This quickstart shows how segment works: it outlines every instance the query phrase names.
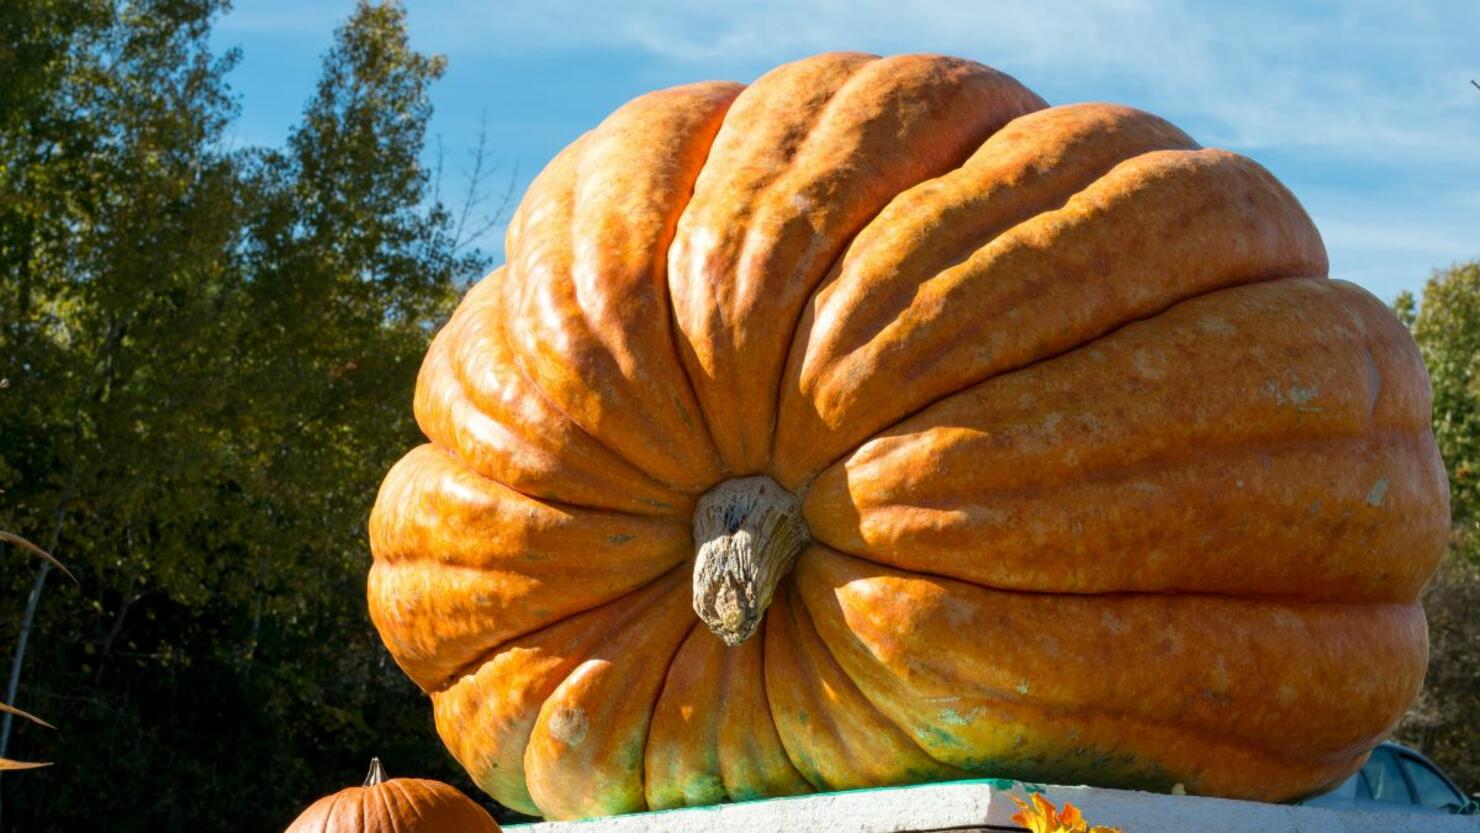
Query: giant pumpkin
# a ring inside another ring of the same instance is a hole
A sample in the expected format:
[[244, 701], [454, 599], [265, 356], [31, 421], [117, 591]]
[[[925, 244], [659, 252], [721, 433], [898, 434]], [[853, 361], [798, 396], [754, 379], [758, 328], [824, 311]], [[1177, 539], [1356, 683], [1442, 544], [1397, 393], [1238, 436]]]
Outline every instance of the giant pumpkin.
[[505, 264], [475, 286], [431, 345], [416, 388], [415, 413], [428, 438], [388, 473], [371, 518], [370, 613], [394, 659], [431, 696], [439, 734], [478, 784], [505, 805], [555, 819], [800, 793], [985, 775], [1283, 801], [1334, 785], [1357, 769], [1415, 696], [1426, 665], [1426, 622], [1417, 600], [1447, 532], [1447, 485], [1430, 431], [1427, 376], [1407, 331], [1375, 297], [1327, 275], [1324, 244], [1297, 200], [1259, 164], [1209, 148], [1147, 112], [1097, 103], [1052, 107], [1010, 77], [969, 60], [837, 53], [786, 64], [751, 84], [703, 83], [655, 92], [626, 104], [559, 154], [531, 185], [509, 227]]

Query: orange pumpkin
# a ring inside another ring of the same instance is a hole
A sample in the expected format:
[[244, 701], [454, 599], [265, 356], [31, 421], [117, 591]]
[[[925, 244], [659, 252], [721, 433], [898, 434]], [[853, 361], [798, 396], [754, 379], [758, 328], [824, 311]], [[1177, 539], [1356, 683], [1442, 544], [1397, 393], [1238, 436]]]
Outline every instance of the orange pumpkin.
[[531, 185], [508, 231], [506, 264], [475, 286], [429, 348], [416, 393], [416, 416], [429, 439], [388, 473], [371, 518], [370, 613], [397, 663], [431, 695], [440, 736], [482, 789], [519, 811], [566, 818], [978, 775], [1285, 800], [1335, 784], [1354, 772], [1415, 696], [1426, 665], [1426, 625], [1417, 597], [1445, 544], [1448, 485], [1430, 432], [1427, 376], [1407, 331], [1375, 297], [1331, 279], [1321, 238], [1296, 199], [1262, 167], [1233, 153], [1201, 148], [1179, 129], [1145, 112], [1098, 103], [1051, 107], [1009, 76], [964, 59], [839, 53], [788, 63], [751, 84], [703, 83], [651, 93], [628, 103], [557, 156]]
[[351, 787], [317, 800], [288, 827], [286, 833], [498, 833], [501, 828], [485, 810], [455, 788], [442, 782], [410, 778], [387, 779], [378, 758], [373, 760], [363, 787]]

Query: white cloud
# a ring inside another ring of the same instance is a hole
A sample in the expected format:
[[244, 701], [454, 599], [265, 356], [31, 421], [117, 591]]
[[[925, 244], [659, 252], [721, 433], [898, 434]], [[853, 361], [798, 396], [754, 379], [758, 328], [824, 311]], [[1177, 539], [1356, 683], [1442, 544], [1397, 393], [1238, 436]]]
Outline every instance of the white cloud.
[[1355, 2], [1314, 15], [1295, 13], [1287, 5], [1209, 4], [1194, 6], [1175, 0], [1127, 0], [1090, 4], [1065, 0], [1005, 0], [991, 3], [956, 0], [757, 0], [728, 8], [709, 1], [596, 3], [567, 0], [490, 6], [481, 0], [445, 0], [413, 10], [413, 21], [451, 52], [497, 50], [504, 53], [595, 48], [631, 49], [661, 61], [695, 66], [695, 78], [727, 75], [745, 81], [777, 63], [830, 48], [880, 52], [935, 51], [968, 56], [1005, 69], [1055, 101], [1118, 97], [1197, 127], [1204, 142], [1240, 148], [1313, 148], [1350, 158], [1389, 158], [1394, 152], [1480, 159], [1480, 94], [1466, 80], [1480, 74], [1480, 51], [1459, 33], [1480, 31], [1480, 4], [1458, 2], [1435, 5]]
[[[576, 71], [605, 72], [612, 53], [636, 56], [648, 74], [673, 81], [724, 78], [746, 81], [785, 61], [834, 48], [881, 53], [931, 51], [972, 57], [1011, 73], [1053, 102], [1112, 100], [1154, 111], [1181, 125], [1206, 145], [1228, 147], [1264, 161], [1302, 198], [1326, 236], [1335, 274], [1356, 279], [1387, 299], [1401, 287], [1419, 287], [1431, 268], [1480, 253], [1480, 93], [1468, 80], [1480, 77], [1480, 3], [1464, 0], [1427, 4], [1365, 0], [1322, 5], [1193, 3], [1182, 0], [993, 0], [758, 0], [725, 6], [709, 0], [626, 0], [617, 4], [584, 0], [407, 0], [413, 39], [420, 49], [448, 54], [453, 72], [479, 73], [481, 62], [497, 57], [504, 67], [561, 56]], [[304, 3], [300, 0], [239, 0], [218, 27], [218, 43], [257, 42], [247, 59], [280, 61], [283, 55], [304, 52], [302, 75], [309, 80], [308, 49], [317, 59], [353, 1]], [[524, 123], [547, 117], [537, 112], [500, 112], [498, 100], [483, 102], [504, 118]], [[308, 89], [307, 81], [280, 109], [291, 120]]]

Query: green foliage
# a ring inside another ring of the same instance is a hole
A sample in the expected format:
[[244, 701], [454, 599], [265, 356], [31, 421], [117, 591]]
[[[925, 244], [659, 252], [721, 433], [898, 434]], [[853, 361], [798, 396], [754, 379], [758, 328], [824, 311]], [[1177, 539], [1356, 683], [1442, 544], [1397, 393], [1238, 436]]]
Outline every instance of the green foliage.
[[[28, 657], [19, 705], [55, 718], [59, 732], [16, 731], [17, 754], [57, 762], [53, 769], [4, 777], [5, 819], [11, 830], [106, 829], [112, 831], [281, 829], [311, 798], [359, 781], [366, 761], [378, 753], [395, 773], [442, 777], [474, 793], [435, 739], [426, 702], [386, 656], [365, 614], [366, 520], [380, 477], [417, 438], [408, 404], [428, 334], [450, 311], [460, 286], [486, 268], [482, 257], [463, 253], [420, 161], [430, 107], [427, 94], [443, 64], [410, 48], [399, 4], [361, 2], [336, 35], [317, 88], [286, 148], [231, 150], [221, 138], [237, 112], [223, 82], [237, 56], [211, 54], [207, 37], [226, 0], [8, 0], [0, 5], [0, 413], [0, 526], [45, 544], [77, 572], [80, 584], [49, 586], [36, 625], [39, 645]], [[32, 577], [22, 559], [0, 559], [0, 598], [16, 600], [0, 626], [11, 645]]]
[[1423, 597], [1430, 630], [1430, 666], [1420, 698], [1398, 729], [1398, 737], [1424, 750], [1470, 790], [1480, 789], [1480, 732], [1476, 731], [1475, 716], [1480, 713], [1480, 621], [1474, 614], [1480, 607], [1480, 263], [1462, 263], [1436, 272], [1424, 288], [1421, 303], [1405, 292], [1394, 305], [1400, 317], [1410, 326], [1428, 368], [1433, 392], [1433, 428], [1450, 480], [1453, 533], [1449, 552]]
[[[1457, 546], [1471, 558], [1480, 560], [1480, 261], [1473, 261], [1436, 272], [1426, 284], [1421, 305], [1410, 313], [1411, 327], [1429, 371], [1433, 392], [1434, 433], [1450, 477], [1452, 512], [1456, 527]], [[1412, 295], [1398, 299], [1399, 306], [1414, 310]]]
[[1475, 727], [1476, 715], [1480, 713], [1480, 681], [1475, 670], [1480, 667], [1480, 625], [1474, 613], [1480, 606], [1480, 564], [1457, 549], [1451, 549], [1425, 592], [1423, 601], [1428, 620], [1430, 640], [1430, 665], [1418, 701], [1404, 717], [1397, 730], [1396, 738], [1421, 750], [1437, 762], [1468, 791], [1480, 790], [1480, 734]]

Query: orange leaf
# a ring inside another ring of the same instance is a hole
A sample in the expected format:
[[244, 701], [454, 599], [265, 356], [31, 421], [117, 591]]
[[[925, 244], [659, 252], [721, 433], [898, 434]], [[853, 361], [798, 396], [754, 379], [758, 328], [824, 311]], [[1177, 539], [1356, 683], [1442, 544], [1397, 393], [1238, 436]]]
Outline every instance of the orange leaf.
[[56, 727], [44, 720], [30, 713], [15, 707], [0, 702], [0, 713], [10, 713], [22, 717], [46, 728], [55, 729]]
[[0, 771], [23, 770], [34, 769], [53, 765], [49, 762], [23, 762], [10, 759], [0, 758]]
[[0, 530], [0, 540], [8, 542], [49, 562], [75, 583], [79, 583], [73, 574], [54, 556], [22, 537], [5, 531]]
[[1011, 820], [1026, 827], [1032, 833], [1122, 833], [1119, 829], [1101, 826], [1089, 827], [1078, 808], [1067, 802], [1062, 813], [1049, 801], [1040, 794], [1035, 793], [1031, 795], [1032, 807], [1015, 796], [1010, 796], [1021, 810], [1012, 816]]

